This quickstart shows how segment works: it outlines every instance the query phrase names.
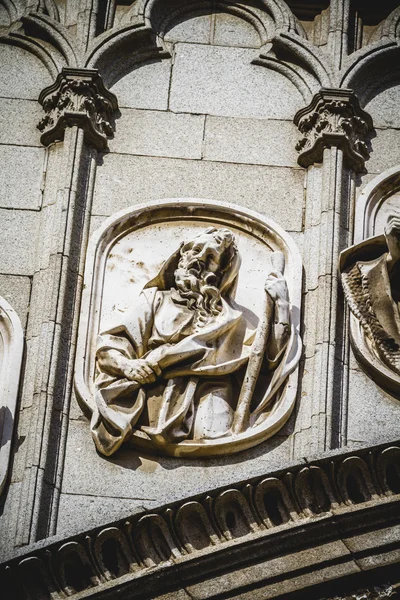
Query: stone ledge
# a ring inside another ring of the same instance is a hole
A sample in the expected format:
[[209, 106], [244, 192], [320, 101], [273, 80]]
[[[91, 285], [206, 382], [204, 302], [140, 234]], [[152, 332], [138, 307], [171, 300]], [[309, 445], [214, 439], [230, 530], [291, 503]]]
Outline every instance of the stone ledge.
[[319, 585], [339, 577], [355, 575], [378, 568], [394, 566], [400, 559], [400, 478], [400, 445], [387, 445], [327, 456], [319, 460], [280, 471], [170, 505], [66, 539], [51, 538], [20, 551], [1, 567], [1, 589], [11, 589], [5, 599], [30, 598], [32, 590], [43, 590], [34, 598], [64, 598], [68, 596], [106, 598], [152, 598], [170, 589], [186, 588], [193, 598], [215, 598], [236, 597], [251, 586], [263, 588], [263, 598], [276, 598], [286, 589], [287, 593], [312, 585]]

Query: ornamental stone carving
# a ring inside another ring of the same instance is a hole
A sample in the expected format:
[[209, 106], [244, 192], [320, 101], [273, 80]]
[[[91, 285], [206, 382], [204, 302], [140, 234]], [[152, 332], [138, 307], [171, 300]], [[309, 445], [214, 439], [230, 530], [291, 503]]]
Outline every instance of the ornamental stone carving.
[[20, 372], [23, 352], [23, 332], [20, 321], [16, 313], [4, 298], [0, 297], [0, 495], [2, 492], [6, 482], [11, 449], [12, 436], [14, 424], [18, 392]]
[[41, 142], [45, 145], [62, 140], [64, 136], [65, 127], [76, 125], [84, 129], [86, 142], [99, 149], [104, 149], [107, 144], [107, 140], [113, 133], [112, 121], [114, 113], [118, 107], [116, 96], [106, 89], [97, 70], [64, 68], [58, 76], [54, 84], [44, 89], [39, 96], [39, 100], [46, 114], [37, 126], [42, 133]]
[[296, 113], [294, 120], [303, 136], [296, 146], [296, 150], [299, 152], [298, 163], [305, 168], [316, 162], [322, 162], [323, 149], [335, 146], [342, 150], [349, 165], [358, 171], [362, 170], [365, 162], [369, 157], [367, 142], [367, 136], [372, 127], [372, 120], [369, 114], [360, 108], [357, 97], [352, 90], [322, 88], [314, 97], [310, 104]]
[[370, 238], [344, 251], [340, 258], [340, 270], [344, 292], [351, 311], [351, 339], [355, 354], [371, 376], [382, 386], [398, 394], [400, 393], [400, 320], [399, 315], [400, 287], [400, 215], [390, 215], [387, 221], [384, 234]]
[[152, 204], [114, 216], [92, 240], [85, 272], [85, 298], [79, 336], [79, 352], [76, 381], [78, 394], [85, 410], [91, 413], [91, 430], [97, 449], [104, 455], [111, 455], [124, 443], [171, 455], [193, 457], [229, 453], [253, 446], [276, 432], [288, 418], [294, 406], [297, 377], [296, 368], [301, 350], [298, 328], [301, 268], [297, 250], [288, 236], [268, 219], [211, 202], [175, 199]]
[[348, 594], [344, 595], [336, 596], [329, 598], [323, 598], [320, 600], [376, 600], [393, 597], [397, 595], [397, 591], [393, 586], [388, 583], [386, 583], [380, 586], [375, 586], [372, 588], [364, 588]]

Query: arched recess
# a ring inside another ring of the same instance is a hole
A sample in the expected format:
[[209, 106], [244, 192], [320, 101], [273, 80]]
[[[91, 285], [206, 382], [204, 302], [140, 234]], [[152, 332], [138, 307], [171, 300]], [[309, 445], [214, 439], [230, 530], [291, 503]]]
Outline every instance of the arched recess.
[[400, 48], [394, 39], [389, 41], [382, 41], [358, 51], [351, 55], [345, 64], [339, 76], [339, 85], [340, 87], [353, 89], [358, 96], [361, 106], [365, 106], [373, 97], [379, 93], [383, 86], [389, 86], [393, 82], [393, 78], [397, 79], [397, 74], [400, 79]]
[[387, 216], [393, 211], [399, 212], [400, 200], [400, 164], [386, 170], [371, 180], [365, 187], [358, 199], [356, 207], [355, 222], [354, 243], [357, 244], [368, 238], [382, 234]]
[[23, 331], [18, 315], [4, 298], [0, 297], [0, 495], [5, 486], [10, 458], [12, 438], [15, 419], [18, 391], [23, 349]]
[[[283, 0], [262, 0], [258, 3], [254, 2], [241, 3], [243, 8], [246, 3], [249, 7], [262, 4], [265, 12], [271, 16], [276, 28], [288, 31], [294, 31], [303, 33], [302, 28], [287, 5]], [[142, 0], [133, 6], [132, 10], [129, 17], [137, 16], [142, 17], [147, 25], [151, 26], [155, 18], [155, 14], [164, 3], [162, 0]], [[205, 4], [211, 4], [204, 2], [194, 2], [198, 5]], [[177, 8], [182, 3], [177, 0], [175, 2]]]
[[[190, 0], [184, 3], [177, 0], [143, 0], [133, 5], [125, 14], [117, 26], [95, 39], [86, 56], [86, 66], [90, 68], [99, 68], [107, 85], [111, 86], [129, 70], [146, 60], [160, 60], [171, 54], [173, 45], [168, 34], [175, 25], [193, 18], [218, 13], [234, 16], [251, 26], [257, 33], [259, 40], [256, 44], [245, 43], [241, 45], [256, 49], [251, 60], [252, 64], [261, 65], [280, 74], [292, 84], [303, 97], [303, 103], [308, 102], [313, 94], [322, 86], [331, 86], [331, 78], [319, 49], [307, 41], [303, 28], [283, 0], [264, 0], [258, 3], [252, 0], [239, 4], [229, 0]], [[121, 65], [120, 69], [115, 59], [117, 55]]]

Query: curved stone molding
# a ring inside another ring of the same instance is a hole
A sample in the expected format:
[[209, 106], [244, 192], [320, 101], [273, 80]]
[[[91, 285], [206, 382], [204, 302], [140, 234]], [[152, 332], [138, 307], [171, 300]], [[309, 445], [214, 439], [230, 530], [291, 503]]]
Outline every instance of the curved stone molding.
[[[41, 598], [86, 597], [104, 592], [110, 597], [124, 585], [121, 598], [155, 597], [154, 588], [149, 589], [147, 597], [144, 592], [148, 574], [159, 587], [158, 593], [165, 593], [164, 571], [167, 578], [178, 568], [180, 586], [184, 577], [189, 583], [197, 577], [210, 575], [215, 579], [218, 573], [235, 566], [242, 570], [248, 565], [248, 549], [251, 542], [252, 559], [262, 561], [279, 558], [270, 574], [265, 568], [265, 577], [298, 577], [296, 553], [311, 547], [311, 560], [303, 565], [315, 576], [318, 547], [323, 540], [332, 550], [335, 539], [347, 538], [348, 543], [339, 542], [332, 555], [332, 567], [349, 559], [362, 562], [368, 556], [366, 570], [370, 571], [369, 554], [378, 553], [380, 567], [386, 551], [390, 565], [392, 551], [397, 545], [395, 530], [390, 536], [387, 529], [380, 533], [379, 527], [389, 527], [391, 519], [397, 521], [400, 498], [400, 447], [391, 445], [379, 448], [367, 449], [340, 456], [332, 456], [306, 465], [302, 464], [242, 483], [240, 487], [223, 489], [131, 517], [64, 540], [47, 542], [25, 555], [21, 553], [0, 568], [1, 589], [10, 591], [5, 600], [32, 598], [30, 590], [41, 590]], [[330, 555], [324, 555], [324, 564], [329, 565]], [[389, 593], [390, 586], [383, 585], [380, 590]], [[368, 597], [376, 598], [372, 588]], [[293, 563], [294, 573], [287, 567]], [[342, 598], [356, 598], [351, 594]], [[282, 555], [288, 555], [282, 563]]]
[[294, 120], [303, 136], [296, 146], [299, 153], [298, 161], [300, 165], [306, 168], [316, 162], [322, 162], [324, 149], [334, 146], [342, 149], [348, 164], [358, 171], [363, 169], [365, 161], [369, 156], [368, 148], [366, 142], [368, 131], [372, 129], [372, 120], [369, 114], [360, 108], [357, 98], [352, 90], [322, 88], [314, 97], [310, 104], [296, 113]]
[[42, 132], [41, 141], [45, 146], [63, 139], [65, 128], [76, 125], [84, 129], [86, 142], [101, 150], [107, 146], [107, 139], [113, 134], [112, 118], [118, 107], [116, 96], [106, 89], [97, 70], [64, 68], [58, 76], [55, 83], [42, 91], [39, 97], [39, 101], [46, 113], [38, 125], [38, 129]]
[[91, 429], [98, 450], [107, 456], [115, 452], [125, 440], [133, 445], [175, 456], [199, 457], [231, 453], [254, 446], [277, 432], [290, 416], [295, 402], [298, 376], [296, 368], [301, 352], [301, 344], [298, 332], [301, 296], [301, 262], [299, 252], [290, 237], [269, 219], [236, 206], [206, 200], [173, 199], [157, 201], [121, 212], [110, 218], [91, 240], [88, 250], [76, 367], [76, 388], [85, 412], [92, 414]]
[[356, 245], [364, 240], [383, 233], [383, 226], [382, 209], [387, 218], [388, 215], [387, 204], [391, 197], [400, 191], [400, 165], [396, 165], [373, 178], [364, 188], [357, 200], [355, 218], [354, 241]]
[[12, 437], [16, 408], [20, 373], [23, 351], [23, 330], [18, 316], [16, 313], [4, 298], [0, 297], [0, 495], [4, 488], [6, 481], [11, 449]]

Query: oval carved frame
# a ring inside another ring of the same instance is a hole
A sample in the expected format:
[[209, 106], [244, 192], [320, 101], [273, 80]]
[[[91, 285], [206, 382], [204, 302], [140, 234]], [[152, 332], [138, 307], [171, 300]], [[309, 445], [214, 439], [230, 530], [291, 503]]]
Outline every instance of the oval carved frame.
[[[294, 241], [281, 227], [265, 216], [236, 205], [208, 200], [187, 198], [175, 199], [158, 200], [128, 208], [113, 215], [94, 233], [89, 243], [85, 268], [84, 283], [75, 370], [75, 387], [80, 405], [89, 418], [96, 409], [94, 394], [95, 345], [101, 318], [101, 301], [107, 258], [115, 244], [129, 233], [147, 226], [184, 221], [212, 222], [222, 227], [230, 227], [255, 237], [257, 241], [267, 245], [271, 251], [281, 250], [285, 257], [285, 276], [288, 282], [291, 306], [292, 324], [296, 333], [296, 342], [288, 360], [289, 366], [287, 378], [281, 389], [285, 388], [275, 403], [268, 417], [261, 425], [255, 426], [240, 434], [224, 438], [208, 439], [206, 444], [200, 441], [186, 440], [162, 449], [168, 455], [190, 457], [213, 456], [235, 452], [252, 447], [274, 435], [287, 421], [294, 408], [298, 384], [298, 363], [302, 348], [299, 335], [300, 325], [302, 266], [300, 254]], [[143, 431], [133, 430], [134, 446], [153, 453], [158, 451]]]

